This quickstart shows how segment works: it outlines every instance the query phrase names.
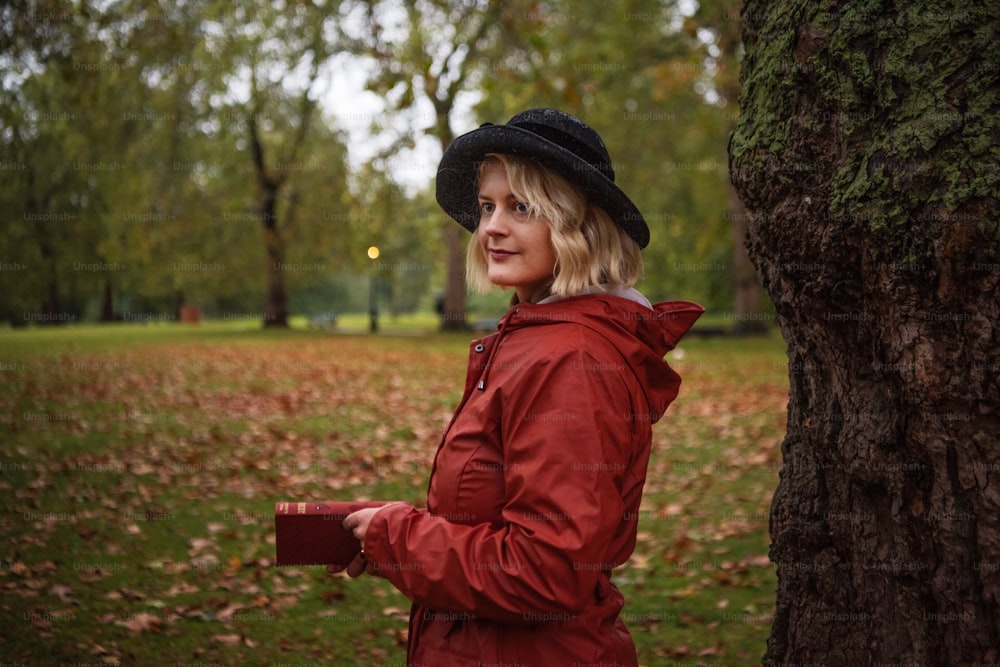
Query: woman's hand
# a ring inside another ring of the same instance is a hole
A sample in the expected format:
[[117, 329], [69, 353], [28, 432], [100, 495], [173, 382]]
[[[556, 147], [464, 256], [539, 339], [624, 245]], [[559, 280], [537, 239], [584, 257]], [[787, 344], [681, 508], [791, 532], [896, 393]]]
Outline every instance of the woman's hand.
[[375, 514], [385, 508], [387, 504], [380, 507], [362, 509], [348, 515], [343, 521], [344, 528], [352, 532], [354, 536], [361, 544], [363, 549], [368, 528], [372, 518]]
[[376, 513], [395, 503], [390, 503], [379, 507], [362, 509], [348, 515], [343, 521], [344, 528], [352, 532], [353, 536], [362, 544], [362, 550], [346, 568], [336, 565], [327, 565], [328, 573], [335, 574], [345, 570], [350, 577], [354, 578], [368, 570], [368, 562], [363, 551], [366, 534], [372, 518]]
[[326, 566], [328, 574], [337, 574], [345, 570], [349, 577], [355, 578], [368, 570], [368, 562], [362, 550], [346, 567], [331, 564]]

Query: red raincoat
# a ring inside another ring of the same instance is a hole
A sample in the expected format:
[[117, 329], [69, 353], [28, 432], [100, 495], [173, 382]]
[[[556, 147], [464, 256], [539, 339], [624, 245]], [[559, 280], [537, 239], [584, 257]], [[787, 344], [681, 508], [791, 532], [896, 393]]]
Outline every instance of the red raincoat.
[[375, 514], [366, 533], [365, 552], [371, 567], [413, 601], [407, 663], [415, 666], [488, 665], [552, 667], [562, 665], [636, 665], [633, 639], [618, 616], [624, 597], [610, 581], [611, 570], [627, 561], [635, 546], [639, 505], [651, 446], [651, 428], [677, 394], [680, 378], [663, 359], [704, 310], [700, 305], [682, 301], [657, 304], [653, 310], [623, 297], [589, 294], [544, 304], [517, 304], [502, 319], [497, 332], [472, 344], [464, 396], [438, 448], [430, 479], [426, 511], [401, 502]]

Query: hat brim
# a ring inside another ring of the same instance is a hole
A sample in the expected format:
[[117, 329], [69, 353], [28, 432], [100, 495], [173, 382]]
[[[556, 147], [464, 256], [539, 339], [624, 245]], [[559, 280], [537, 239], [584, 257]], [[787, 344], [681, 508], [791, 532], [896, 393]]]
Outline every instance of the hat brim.
[[570, 183], [581, 189], [589, 200], [600, 207], [643, 249], [649, 244], [649, 230], [641, 212], [615, 183], [597, 169], [568, 150], [530, 131], [511, 125], [486, 125], [456, 138], [444, 153], [437, 172], [436, 195], [438, 203], [446, 213], [469, 231], [475, 232], [480, 218], [477, 185], [479, 167], [485, 155], [492, 153], [514, 155], [533, 160], [565, 177]]

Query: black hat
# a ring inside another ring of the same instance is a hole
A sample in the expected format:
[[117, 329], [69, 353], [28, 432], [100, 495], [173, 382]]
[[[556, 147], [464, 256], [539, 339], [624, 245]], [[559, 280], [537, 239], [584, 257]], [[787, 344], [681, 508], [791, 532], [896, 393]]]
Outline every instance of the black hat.
[[614, 182], [615, 176], [607, 149], [596, 131], [572, 115], [553, 109], [533, 109], [517, 114], [504, 125], [486, 124], [455, 139], [444, 153], [437, 172], [436, 197], [439, 204], [448, 214], [468, 230], [475, 231], [480, 218], [477, 187], [479, 166], [486, 154], [493, 153], [514, 155], [534, 160], [564, 176], [568, 181], [581, 189], [590, 201], [604, 209], [613, 221], [643, 248], [649, 243], [649, 230], [640, 211]]

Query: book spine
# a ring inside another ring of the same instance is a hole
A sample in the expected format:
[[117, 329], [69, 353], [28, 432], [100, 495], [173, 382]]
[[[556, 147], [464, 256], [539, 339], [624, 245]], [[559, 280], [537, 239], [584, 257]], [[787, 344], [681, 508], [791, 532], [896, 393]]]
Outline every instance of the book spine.
[[345, 516], [356, 509], [360, 509], [370, 503], [337, 503], [315, 502], [278, 502], [275, 506], [275, 516], [311, 516], [322, 515], [331, 518], [337, 516]]

